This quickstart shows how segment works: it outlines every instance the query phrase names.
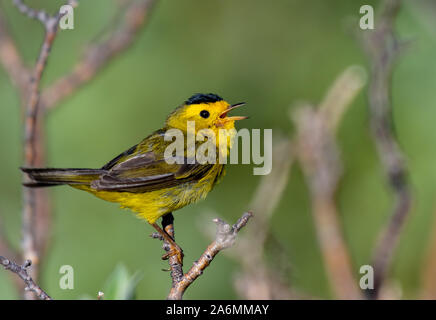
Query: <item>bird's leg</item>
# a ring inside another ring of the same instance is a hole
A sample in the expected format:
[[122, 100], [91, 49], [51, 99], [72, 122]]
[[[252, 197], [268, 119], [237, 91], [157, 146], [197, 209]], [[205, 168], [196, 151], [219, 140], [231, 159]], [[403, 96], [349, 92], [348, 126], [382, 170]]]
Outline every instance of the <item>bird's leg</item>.
[[162, 227], [165, 232], [175, 241], [174, 228], [174, 218], [171, 212], [162, 217]]
[[[162, 217], [162, 227], [165, 232], [170, 236], [173, 241], [173, 244], [171, 248], [170, 246], [170, 251], [167, 255], [169, 257], [176, 255], [177, 257], [177, 262], [181, 265], [183, 265], [183, 250], [179, 247], [175, 241], [174, 222], [174, 218], [171, 212]], [[173, 251], [175, 251], [175, 253], [170, 252]]]
[[169, 246], [168, 252], [164, 255], [163, 255], [162, 259], [168, 259], [174, 256], [177, 258], [177, 263], [183, 266], [183, 252], [181, 248], [176, 244], [173, 238], [174, 237], [173, 220], [172, 214], [167, 214], [165, 217], [168, 215], [172, 215], [163, 220], [162, 223], [164, 230], [155, 223], [151, 224], [156, 230], [163, 239]]

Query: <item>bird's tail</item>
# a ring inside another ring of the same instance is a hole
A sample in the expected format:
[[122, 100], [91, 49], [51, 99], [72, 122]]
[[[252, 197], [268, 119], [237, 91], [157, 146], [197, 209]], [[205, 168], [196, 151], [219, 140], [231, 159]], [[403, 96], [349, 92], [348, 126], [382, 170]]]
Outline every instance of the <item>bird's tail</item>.
[[41, 187], [61, 185], [65, 184], [80, 185], [88, 185], [94, 180], [98, 179], [99, 175], [105, 172], [105, 170], [97, 169], [68, 169], [46, 168], [19, 168], [27, 174], [31, 181], [22, 184], [28, 187]]

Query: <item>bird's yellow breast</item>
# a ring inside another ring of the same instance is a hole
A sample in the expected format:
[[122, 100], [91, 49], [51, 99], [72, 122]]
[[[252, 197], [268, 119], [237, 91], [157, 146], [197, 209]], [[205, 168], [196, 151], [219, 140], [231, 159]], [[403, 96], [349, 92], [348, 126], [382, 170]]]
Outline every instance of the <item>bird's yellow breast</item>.
[[85, 185], [70, 185], [76, 188], [87, 191], [104, 200], [112, 202], [119, 203], [122, 208], [128, 208], [137, 213], [138, 217], [145, 219], [150, 223], [154, 223], [159, 218], [167, 213], [172, 212], [197, 201], [205, 197], [224, 173], [224, 165], [219, 164], [215, 164], [206, 175], [199, 180], [184, 183], [173, 187], [141, 193], [122, 192], [114, 191], [101, 191], [93, 189], [89, 186]]

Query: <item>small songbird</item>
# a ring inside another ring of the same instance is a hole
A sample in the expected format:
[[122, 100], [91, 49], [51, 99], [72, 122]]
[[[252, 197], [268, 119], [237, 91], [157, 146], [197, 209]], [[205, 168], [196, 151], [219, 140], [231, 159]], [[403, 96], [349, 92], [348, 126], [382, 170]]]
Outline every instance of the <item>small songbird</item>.
[[[201, 164], [197, 161], [188, 158], [187, 146], [184, 142], [184, 161], [171, 162], [166, 160], [165, 153], [166, 148], [173, 142], [165, 138], [165, 133], [170, 129], [178, 129], [186, 136], [189, 130], [188, 123], [195, 124], [195, 133], [203, 129], [210, 129], [219, 137], [219, 129], [226, 129], [230, 132], [235, 132], [234, 121], [248, 118], [241, 116], [228, 116], [229, 111], [245, 104], [243, 103], [231, 105], [216, 94], [196, 94], [191, 97], [169, 115], [163, 128], [156, 131], [134, 146], [117, 156], [99, 169], [88, 169], [80, 168], [76, 169], [36, 168], [21, 168], [31, 180], [23, 184], [28, 187], [40, 187], [62, 185], [69, 185], [75, 188], [89, 192], [104, 200], [121, 204], [121, 208], [129, 208], [140, 217], [148, 221], [166, 241], [170, 243], [175, 252], [169, 252], [164, 258], [174, 255], [181, 261], [183, 255], [181, 249], [167, 233], [156, 224], [156, 220], [204, 197], [208, 194], [224, 174], [224, 164], [218, 162]], [[221, 148], [230, 149], [233, 136], [229, 138], [224, 145], [216, 139], [217, 154], [222, 152]], [[196, 146], [202, 143], [197, 141]]]

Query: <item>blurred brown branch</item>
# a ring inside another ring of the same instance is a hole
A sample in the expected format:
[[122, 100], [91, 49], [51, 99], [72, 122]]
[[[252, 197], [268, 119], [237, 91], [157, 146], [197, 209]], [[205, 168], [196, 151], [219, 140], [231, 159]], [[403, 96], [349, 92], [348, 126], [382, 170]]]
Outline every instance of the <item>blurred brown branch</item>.
[[52, 298], [42, 289], [37, 285], [29, 274], [28, 269], [31, 265], [31, 260], [26, 260], [23, 265], [19, 265], [8, 259], [0, 255], [0, 263], [5, 269], [10, 271], [16, 274], [22, 279], [25, 284], [25, 290], [28, 291], [34, 292], [37, 297], [42, 300], [52, 300]]
[[93, 78], [115, 57], [130, 47], [139, 32], [145, 24], [148, 19], [149, 14], [155, 1], [151, 0], [143, 0], [141, 1], [131, 1], [124, 10], [124, 18], [120, 20], [119, 24], [112, 28], [106, 40], [98, 39], [94, 43], [89, 45], [83, 56], [75, 65], [71, 73], [62, 77], [44, 91], [41, 98], [41, 105], [46, 109], [51, 109]]
[[395, 202], [393, 212], [376, 245], [372, 264], [375, 273], [374, 288], [370, 294], [372, 298], [377, 298], [387, 274], [403, 226], [411, 205], [411, 197], [409, 185], [407, 179], [407, 170], [402, 153], [396, 140], [392, 125], [391, 81], [394, 62], [403, 44], [399, 42], [394, 33], [394, 27], [395, 19], [400, 9], [401, 0], [384, 0], [382, 12], [376, 24], [375, 30], [369, 31], [364, 44], [371, 63], [371, 70], [369, 92], [370, 119], [373, 136], [379, 156], [384, 167], [389, 185], [395, 195]]
[[[19, 11], [30, 18], [38, 20], [43, 26], [45, 31], [44, 38], [36, 64], [31, 68], [26, 67], [15, 44], [13, 39], [10, 35], [4, 18], [0, 12], [0, 62], [10, 77], [12, 82], [19, 89], [21, 102], [24, 107], [24, 165], [30, 167], [43, 166], [44, 158], [44, 147], [43, 126], [46, 108], [52, 108], [62, 100], [74, 93], [78, 87], [90, 80], [121, 52], [126, 50], [133, 42], [135, 36], [143, 27], [154, 0], [133, 0], [123, 6], [125, 13], [119, 24], [111, 27], [106, 40], [89, 47], [83, 59], [76, 65], [71, 74], [63, 77], [41, 93], [40, 83], [45, 70], [52, 46], [57, 34], [59, 21], [61, 17], [60, 12], [52, 16], [43, 10], [35, 10], [28, 6], [21, 0], [12, 0]], [[51, 218], [49, 200], [45, 190], [23, 188], [22, 241], [22, 252], [23, 260], [32, 260], [34, 265], [30, 272], [33, 278], [37, 279], [40, 260], [50, 235]], [[2, 241], [0, 247], [4, 248], [6, 252], [11, 252], [8, 247], [6, 241]], [[66, 4], [74, 6], [78, 4], [76, 0], [67, 0]], [[32, 298], [27, 294], [25, 298]]]
[[358, 67], [350, 67], [336, 80], [317, 110], [309, 105], [299, 107], [294, 113], [294, 119], [297, 129], [297, 133], [295, 145], [298, 157], [310, 189], [315, 224], [319, 242], [330, 284], [332, 285], [335, 295], [340, 299], [360, 299], [361, 295], [354, 277], [351, 262], [339, 219], [339, 214], [336, 206], [335, 195], [339, 180], [342, 174], [342, 166], [339, 153], [334, 134], [346, 109], [365, 83], [364, 71]]
[[[32, 9], [27, 6], [20, 0], [14, 0], [13, 2], [20, 12], [31, 18], [35, 18], [43, 24], [45, 32], [43, 43], [40, 50], [39, 56], [31, 73], [30, 83], [27, 89], [25, 108], [24, 133], [24, 166], [31, 167], [41, 165], [43, 148], [42, 144], [40, 116], [39, 104], [40, 90], [40, 82], [44, 72], [51, 49], [57, 34], [59, 21], [62, 15], [58, 13], [53, 16], [48, 15], [45, 11]], [[35, 229], [36, 222], [40, 216], [46, 217], [46, 210], [43, 212], [37, 210], [41, 208], [41, 201], [38, 206], [37, 191], [23, 187], [22, 239], [23, 260], [34, 261], [34, 266], [30, 272], [32, 277], [37, 279], [41, 252], [37, 239], [40, 236], [36, 234], [39, 230]], [[68, 0], [66, 4], [73, 5], [74, 1]], [[38, 195], [42, 196], [41, 191]], [[43, 219], [47, 221], [50, 219]], [[26, 297], [30, 298], [27, 294]]]
[[[169, 300], [181, 300], [186, 290], [204, 271], [210, 264], [217, 254], [221, 251], [230, 247], [235, 243], [237, 234], [248, 222], [252, 215], [251, 211], [243, 214], [241, 218], [232, 226], [228, 224], [224, 221], [218, 218], [213, 219], [217, 227], [215, 240], [209, 245], [197, 261], [195, 261], [192, 267], [184, 275], [182, 268], [182, 263], [174, 256], [169, 256], [169, 262], [171, 270], [172, 286], [169, 294], [167, 298]], [[163, 227], [174, 240], [174, 232], [173, 219], [171, 214], [170, 221], [163, 222]], [[171, 248], [171, 243], [166, 242], [157, 233], [153, 233], [152, 237], [164, 241], [164, 247], [165, 251], [169, 252], [175, 248]]]
[[[45, 11], [40, 9], [41, 10], [36, 10], [28, 6], [21, 0], [13, 0], [13, 3], [21, 13], [32, 19], [36, 19], [43, 25], [46, 30], [52, 29], [56, 29], [61, 16], [60, 12], [52, 16]], [[66, 4], [74, 7], [77, 6], [77, 0], [66, 0]]]

